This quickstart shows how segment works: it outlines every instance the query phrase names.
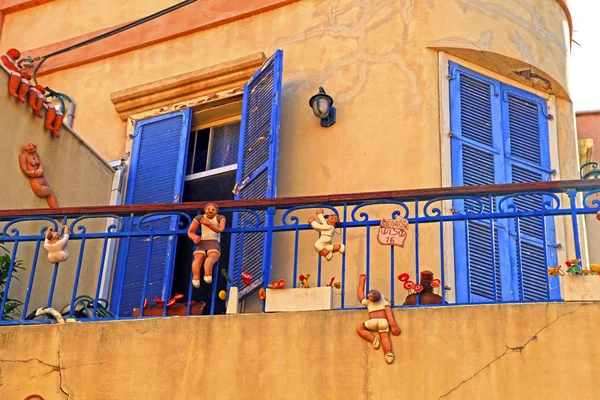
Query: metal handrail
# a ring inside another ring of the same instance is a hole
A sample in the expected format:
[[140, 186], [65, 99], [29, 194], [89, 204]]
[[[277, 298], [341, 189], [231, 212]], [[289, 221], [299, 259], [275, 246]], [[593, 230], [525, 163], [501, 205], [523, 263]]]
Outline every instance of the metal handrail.
[[[442, 196], [493, 195], [500, 195], [538, 191], [557, 193], [566, 193], [568, 189], [575, 189], [579, 191], [591, 190], [600, 188], [600, 183], [588, 180], [564, 180], [558, 181], [508, 184], [472, 186], [429, 188], [355, 193], [275, 198], [274, 199], [213, 201], [221, 208], [237, 208], [250, 207], [254, 208], [283, 207], [324, 203], [342, 203], [355, 204], [365, 201], [381, 199], [410, 200], [417, 198], [421, 200], [428, 200]], [[163, 212], [167, 211], [194, 212], [203, 208], [207, 201], [198, 202], [126, 205], [118, 206], [81, 206], [50, 209], [46, 208], [34, 209], [10, 209], [0, 210], [0, 221], [5, 221], [16, 217], [35, 216], [55, 217], [81, 214], [92, 215], [106, 214], [123, 215], [140, 212]]]

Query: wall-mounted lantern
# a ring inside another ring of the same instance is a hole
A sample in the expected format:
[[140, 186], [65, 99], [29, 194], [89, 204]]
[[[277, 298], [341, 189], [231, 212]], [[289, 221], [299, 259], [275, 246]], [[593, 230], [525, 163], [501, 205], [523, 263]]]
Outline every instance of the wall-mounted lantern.
[[325, 127], [329, 127], [336, 123], [336, 110], [333, 106], [333, 98], [325, 93], [325, 90], [321, 87], [319, 87], [319, 93], [311, 97], [309, 101], [309, 104], [312, 109], [315, 116], [321, 119], [321, 126]]

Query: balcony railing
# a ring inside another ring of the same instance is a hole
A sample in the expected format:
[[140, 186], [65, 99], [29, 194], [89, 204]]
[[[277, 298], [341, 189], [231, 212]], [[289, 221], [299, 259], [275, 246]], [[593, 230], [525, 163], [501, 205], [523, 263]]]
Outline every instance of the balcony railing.
[[[427, 189], [259, 200], [217, 202], [221, 213], [228, 216], [227, 229], [221, 234], [240, 246], [230, 257], [222, 257], [213, 270], [216, 277], [224, 268], [240, 293], [254, 296], [254, 290], [282, 278], [288, 279], [286, 288], [298, 288], [300, 274], [311, 273], [310, 286], [326, 286], [334, 276], [341, 287], [333, 289], [335, 309], [353, 309], [361, 307], [356, 298], [358, 274], [367, 274], [367, 290], [372, 286], [385, 294], [394, 307], [400, 307], [407, 293], [397, 276], [407, 272], [416, 285], [424, 269], [434, 272], [440, 283], [436, 291], [443, 305], [538, 301], [560, 301], [557, 281], [546, 274], [547, 268], [570, 257], [582, 258], [582, 215], [600, 211], [600, 184], [590, 180], [501, 185]], [[3, 224], [1, 242], [4, 249], [4, 286], [0, 278], [0, 324], [50, 323], [51, 317], [32, 319], [32, 311], [42, 307], [53, 307], [70, 317], [83, 321], [140, 318], [131, 316], [134, 308], [145, 317], [144, 300], [156, 292], [165, 302], [172, 296], [173, 268], [167, 268], [153, 288], [150, 267], [156, 255], [151, 245], [159, 238], [187, 240], [187, 228], [204, 203], [195, 203], [18, 210], [0, 210], [0, 220]], [[334, 243], [343, 243], [347, 249], [344, 254], [336, 253], [330, 262], [315, 251], [314, 244], [318, 236], [307, 221], [320, 208], [339, 217], [338, 236], [334, 234]], [[58, 230], [63, 224], [70, 227], [69, 251], [72, 255], [66, 265], [48, 263], [43, 245], [47, 228]], [[123, 296], [130, 289], [112, 290], [113, 298], [106, 300], [109, 285], [120, 285], [131, 266], [124, 261], [134, 248], [142, 249], [145, 264], [137, 265], [139, 277], [134, 305], [126, 305]], [[404, 248], [377, 243], [377, 235], [382, 219], [407, 219], [409, 226]], [[219, 302], [216, 279], [203, 314], [214, 314]], [[182, 300], [186, 316], [193, 312], [191, 278]], [[255, 269], [254, 280], [247, 287], [241, 276], [243, 271], [253, 265]], [[165, 228], [158, 222], [165, 218], [177, 217], [177, 225]], [[259, 238], [259, 249], [248, 245], [253, 236]], [[19, 302], [20, 316], [8, 310]], [[168, 316], [168, 307], [163, 303], [159, 315]], [[528, 294], [530, 285], [543, 289]], [[238, 226], [232, 227], [232, 215], [237, 216]], [[422, 294], [414, 297], [419, 307]], [[538, 254], [531, 250], [537, 242]]]

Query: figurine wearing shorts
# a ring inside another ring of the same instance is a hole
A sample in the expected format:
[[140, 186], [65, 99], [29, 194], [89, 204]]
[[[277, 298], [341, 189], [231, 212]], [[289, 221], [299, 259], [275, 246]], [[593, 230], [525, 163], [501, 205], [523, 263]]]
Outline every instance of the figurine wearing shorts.
[[[375, 349], [379, 348], [381, 343], [387, 364], [391, 364], [394, 359], [394, 355], [391, 350], [391, 343], [389, 337], [390, 328], [393, 335], [399, 335], [401, 332], [395, 321], [390, 305], [379, 291], [375, 290], [371, 290], [365, 299], [365, 290], [366, 274], [361, 274], [359, 278], [358, 293], [358, 299], [363, 305], [367, 306], [370, 318], [369, 320], [357, 326], [357, 333], [365, 340], [371, 343]], [[372, 332], [379, 332], [379, 337], [375, 336]]]
[[220, 240], [220, 234], [225, 228], [226, 220], [224, 216], [218, 214], [219, 209], [217, 205], [213, 203], [207, 203], [204, 208], [204, 215], [199, 215], [194, 218], [188, 230], [188, 236], [195, 244], [194, 249], [192, 267], [193, 276], [192, 283], [195, 288], [200, 288], [200, 269], [204, 264], [204, 281], [209, 284], [212, 282], [213, 268], [214, 264], [218, 261], [221, 253]]

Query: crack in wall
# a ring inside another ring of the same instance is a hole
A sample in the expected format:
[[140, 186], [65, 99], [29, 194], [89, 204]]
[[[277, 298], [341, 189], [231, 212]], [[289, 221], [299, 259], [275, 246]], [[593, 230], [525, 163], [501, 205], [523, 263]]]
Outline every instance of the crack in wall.
[[[296, 79], [292, 78], [291, 81], [297, 81], [288, 86], [295, 86], [306, 83], [306, 81], [321, 83], [336, 75], [341, 70], [349, 66], [356, 65], [358, 71], [356, 81], [352, 84], [350, 89], [340, 93], [335, 93], [336, 102], [343, 103], [352, 99], [358, 95], [367, 82], [367, 70], [370, 65], [376, 64], [389, 63], [397, 67], [413, 87], [417, 86], [417, 75], [399, 54], [403, 45], [397, 45], [387, 53], [375, 55], [367, 51], [365, 42], [368, 33], [387, 23], [400, 13], [405, 28], [403, 34], [403, 43], [407, 42], [407, 30], [412, 18], [413, 0], [407, 3], [406, 7], [390, 11], [378, 19], [378, 12], [388, 6], [393, 6], [398, 0], [383, 0], [373, 3], [355, 0], [339, 8], [335, 8], [336, 4], [319, 8], [313, 15], [316, 19], [320, 13], [326, 13], [327, 21], [294, 35], [277, 39], [271, 46], [270, 53], [274, 52], [274, 49], [305, 41], [311, 38], [325, 36], [342, 39], [355, 39], [357, 43], [356, 51], [351, 55], [337, 60], [320, 71], [307, 73], [299, 72], [292, 72]], [[351, 26], [337, 23], [336, 17], [356, 7], [360, 8], [362, 13], [358, 22]], [[417, 92], [413, 98], [416, 104], [420, 104], [421, 100], [420, 96]]]
[[408, 28], [410, 23], [412, 19], [412, 11], [414, 6], [413, 1], [415, 0], [410, 0], [410, 2], [407, 7], [403, 11], [401, 15], [403, 23], [404, 28], [403, 37], [404, 42], [408, 42]]
[[505, 344], [505, 350], [500, 354], [469, 377], [460, 382], [459, 384], [446, 393], [440, 396], [438, 400], [446, 397], [450, 395], [464, 384], [473, 379], [483, 371], [508, 354], [516, 352], [522, 353], [527, 346], [533, 341], [536, 340], [541, 333], [559, 320], [576, 312], [583, 308], [594, 303], [582, 305], [571, 311], [562, 315], [560, 315], [550, 322], [548, 318], [548, 307], [550, 303], [546, 303], [546, 321], [545, 325], [526, 341], [523, 345], [511, 347]]
[[[543, 17], [533, 8], [517, 0], [518, 3], [528, 10], [532, 18], [532, 22], [530, 22], [500, 5], [496, 4], [492, 4], [471, 0], [455, 0], [462, 5], [465, 12], [470, 8], [480, 11], [480, 12], [493, 18], [503, 17], [520, 26], [531, 33], [547, 49], [549, 54], [554, 54], [550, 46], [550, 42], [554, 42], [563, 52], [568, 52], [568, 47], [545, 27], [545, 22]], [[544, 39], [538, 33], [546, 37]], [[546, 38], [551, 40], [544, 40]]]
[[70, 394], [64, 390], [63, 385], [63, 377], [61, 363], [61, 345], [62, 341], [61, 328], [57, 326], [57, 357], [58, 363], [59, 369], [58, 367], [59, 379], [59, 387], [62, 393], [66, 395], [67, 396], [67, 400], [70, 398]]

